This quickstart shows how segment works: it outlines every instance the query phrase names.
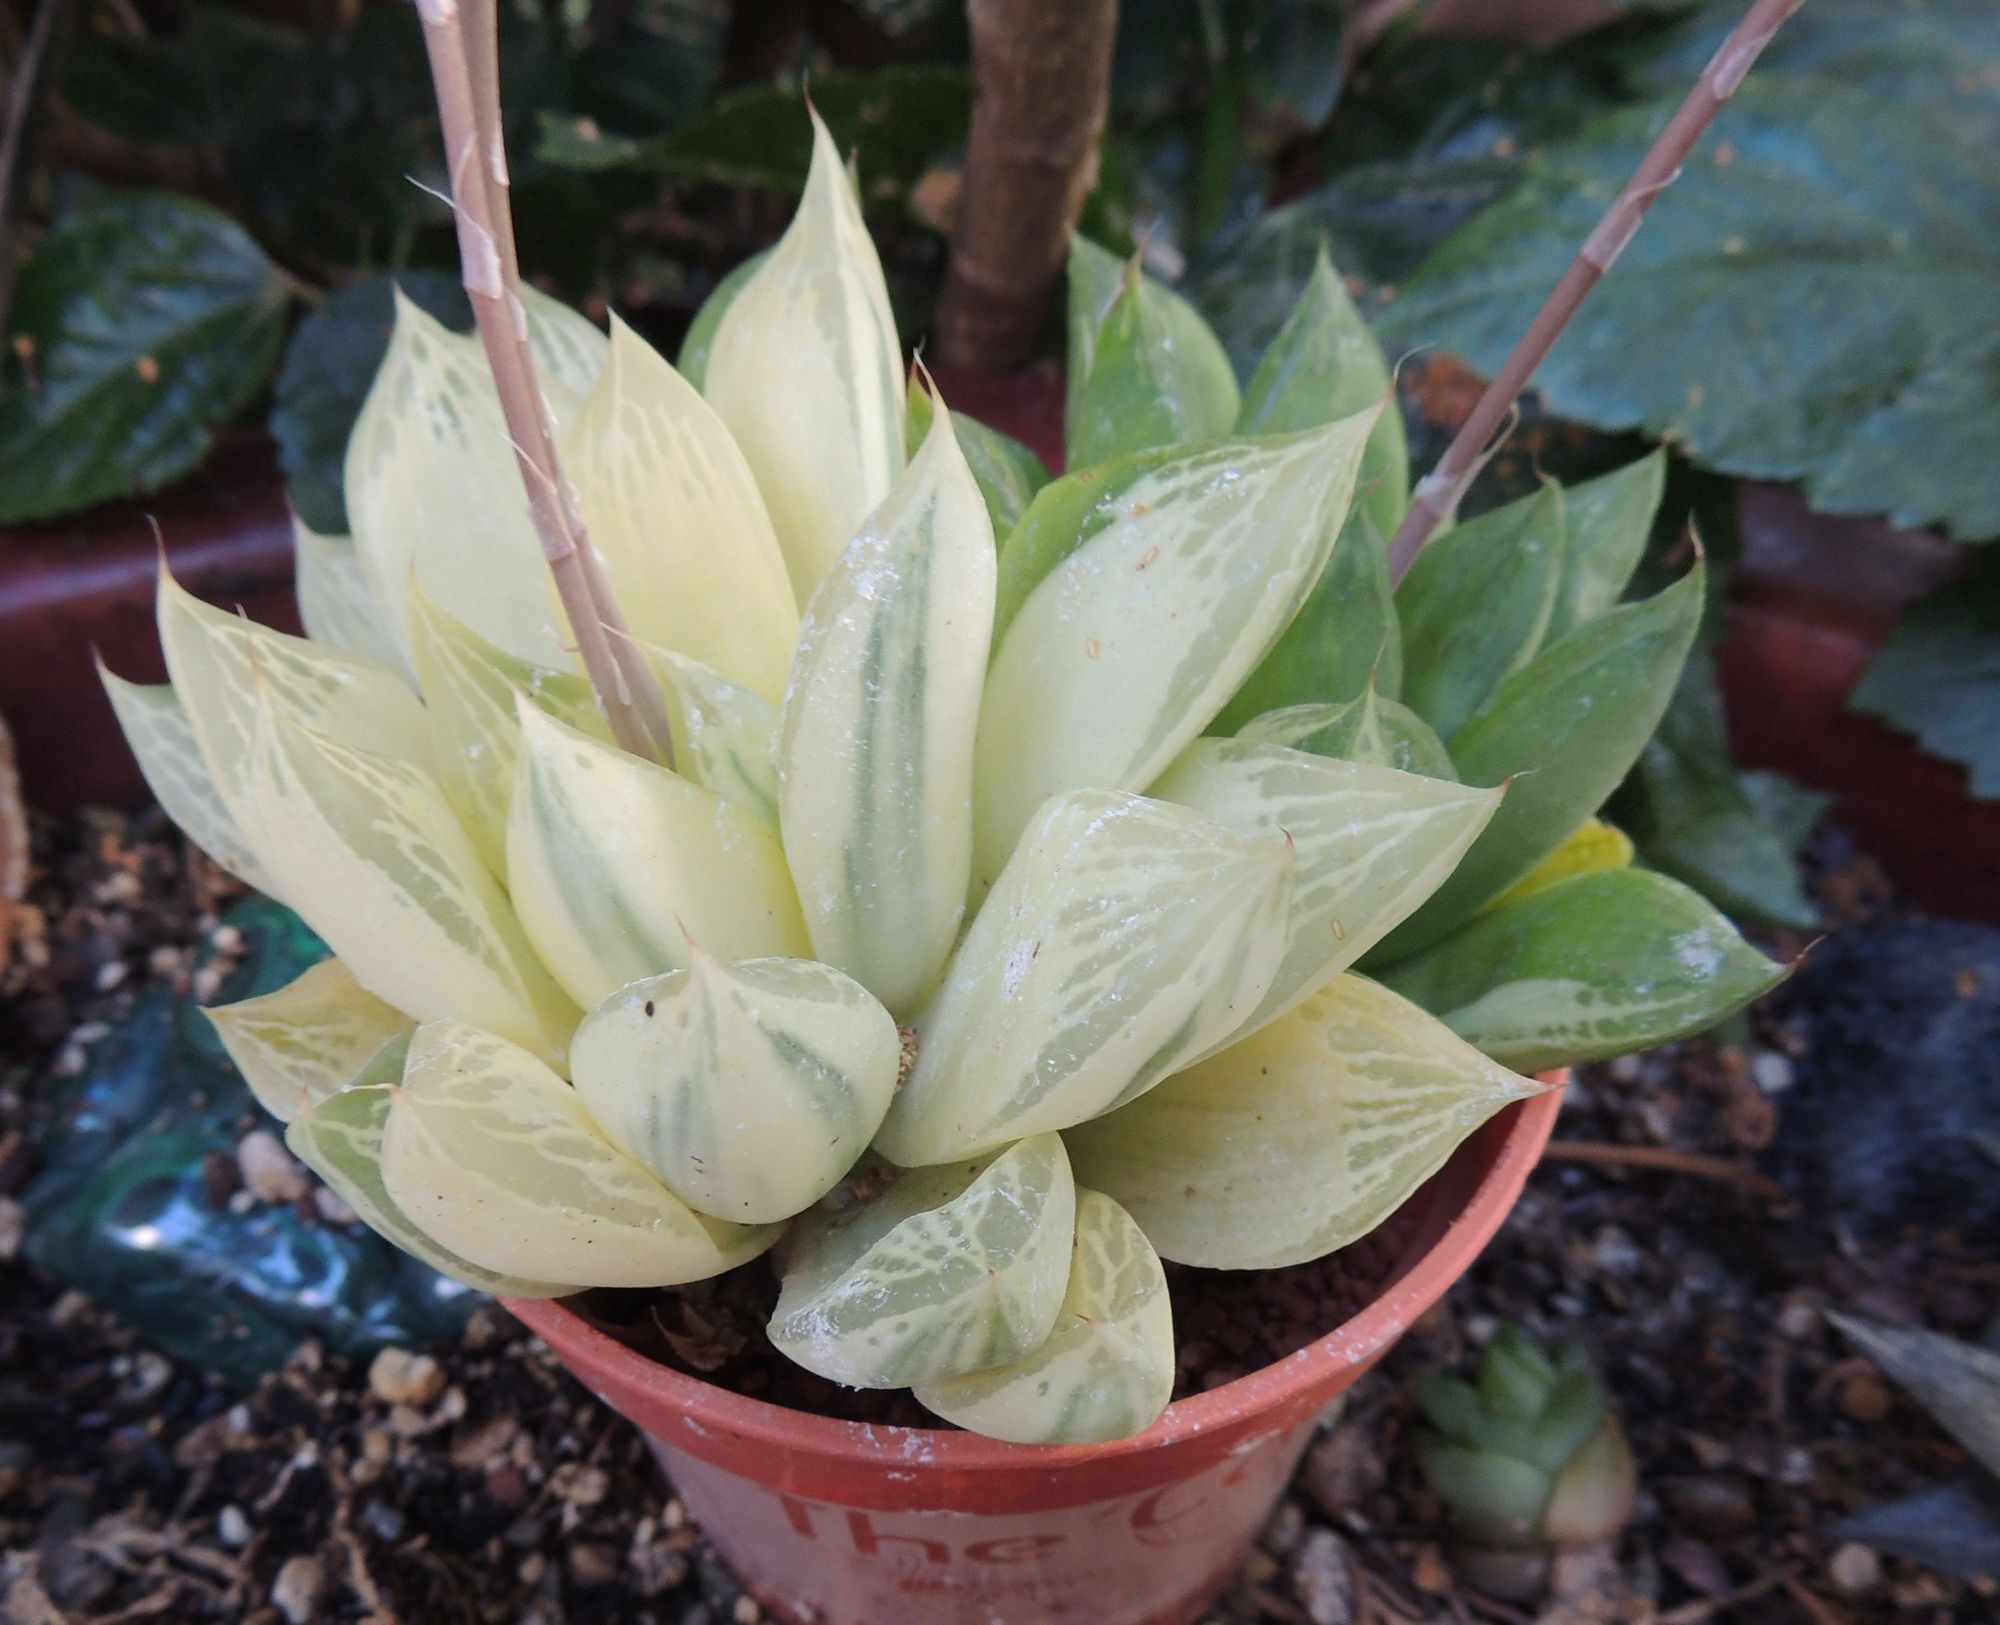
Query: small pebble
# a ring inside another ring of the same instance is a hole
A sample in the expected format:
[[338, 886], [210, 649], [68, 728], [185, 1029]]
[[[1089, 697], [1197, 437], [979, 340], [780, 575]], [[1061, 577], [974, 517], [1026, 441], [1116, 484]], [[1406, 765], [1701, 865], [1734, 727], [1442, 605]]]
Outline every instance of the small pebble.
[[595, 1542], [581, 1542], [571, 1549], [568, 1556], [568, 1565], [571, 1578], [578, 1585], [591, 1588], [608, 1587], [620, 1577], [622, 1566], [618, 1552], [613, 1546]]
[[1313, 1625], [1350, 1625], [1355, 1618], [1356, 1590], [1351, 1563], [1343, 1540], [1331, 1530], [1317, 1528], [1306, 1537], [1295, 1561], [1294, 1584], [1300, 1604]]
[[0, 1263], [12, 1263], [18, 1256], [25, 1233], [25, 1213], [20, 1203], [9, 1197], [0, 1197]]
[[240, 1548], [248, 1544], [251, 1537], [251, 1530], [246, 1516], [240, 1508], [232, 1504], [222, 1508], [217, 1518], [217, 1534], [224, 1545], [234, 1548]]
[[1812, 1336], [1820, 1326], [1820, 1315], [1809, 1303], [1794, 1299], [1785, 1304], [1778, 1314], [1776, 1324], [1781, 1335], [1793, 1341], [1800, 1341]]
[[761, 1608], [753, 1598], [746, 1595], [738, 1598], [732, 1610], [732, 1618], [736, 1625], [758, 1625], [762, 1618]]
[[260, 1201], [273, 1204], [289, 1204], [305, 1196], [311, 1187], [304, 1169], [290, 1154], [275, 1134], [259, 1128], [244, 1136], [235, 1150], [244, 1187]]
[[610, 1479], [603, 1469], [583, 1463], [563, 1463], [551, 1477], [551, 1487], [557, 1495], [570, 1504], [583, 1507], [599, 1505], [609, 1495]]
[[316, 1559], [305, 1554], [289, 1558], [280, 1569], [272, 1586], [271, 1601], [290, 1625], [308, 1625], [313, 1619], [323, 1585], [321, 1569]]
[[1892, 1397], [1887, 1387], [1871, 1368], [1852, 1372], [1839, 1385], [1835, 1399], [1839, 1409], [1852, 1420], [1869, 1425], [1879, 1423], [1888, 1415], [1892, 1405]]
[[1881, 1566], [1879, 1556], [1870, 1548], [1850, 1541], [1837, 1548], [1829, 1560], [1828, 1573], [1834, 1584], [1844, 1595], [1855, 1596], [1872, 1590], [1880, 1580]]
[[1758, 1087], [1767, 1095], [1779, 1094], [1790, 1088], [1793, 1082], [1793, 1066], [1789, 1058], [1777, 1051], [1759, 1051], [1751, 1062], [1752, 1076]]
[[315, 1188], [313, 1194], [314, 1206], [322, 1221], [330, 1226], [347, 1226], [359, 1222], [357, 1214], [345, 1199], [329, 1187], [322, 1185]]
[[369, 1386], [376, 1397], [389, 1404], [417, 1407], [429, 1405], [445, 1391], [446, 1376], [439, 1362], [431, 1356], [392, 1346], [383, 1348], [375, 1356], [369, 1368]]

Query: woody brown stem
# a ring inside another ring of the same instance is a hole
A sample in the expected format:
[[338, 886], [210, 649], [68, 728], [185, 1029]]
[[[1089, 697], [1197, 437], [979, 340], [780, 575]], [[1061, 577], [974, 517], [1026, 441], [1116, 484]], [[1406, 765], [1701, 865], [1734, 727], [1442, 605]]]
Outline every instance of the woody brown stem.
[[672, 761], [663, 705], [652, 688], [660, 725], [655, 730], [626, 665], [615, 656], [606, 627], [613, 614], [607, 586], [601, 597], [592, 581], [594, 556], [572, 493], [560, 468], [551, 425], [535, 375], [513, 241], [504, 145], [499, 118], [495, 13], [490, 0], [417, 0], [443, 129], [464, 283], [491, 368], [534, 525], [587, 676], [620, 746], [636, 754]]
[[1755, 0], [1737, 27], [1726, 38], [1576, 256], [1480, 398], [1435, 469], [1418, 485], [1409, 511], [1390, 542], [1389, 560], [1392, 576], [1399, 581], [1434, 533], [1454, 512], [1477, 471], [1482, 454], [1527, 384], [1585, 298], [1634, 236], [1649, 206], [1676, 178], [1685, 157], [1741, 83], [1754, 62], [1802, 0]]
[[958, 202], [949, 266], [933, 332], [936, 358], [944, 366], [1002, 369], [1024, 360], [1038, 336], [1085, 198], [1095, 183], [1099, 145], [1107, 110], [1117, 0], [969, 0], [974, 102], [964, 182]]

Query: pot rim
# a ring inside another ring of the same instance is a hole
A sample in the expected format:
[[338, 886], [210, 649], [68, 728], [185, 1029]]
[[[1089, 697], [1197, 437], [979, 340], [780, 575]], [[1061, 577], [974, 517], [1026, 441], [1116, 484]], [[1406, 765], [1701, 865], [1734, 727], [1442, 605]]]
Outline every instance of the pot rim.
[[[1481, 1131], [1501, 1135], [1486, 1171], [1425, 1245], [1358, 1314], [1317, 1340], [1254, 1372], [1171, 1404], [1153, 1425], [1137, 1435], [1097, 1444], [1039, 1445], [1010, 1443], [954, 1428], [916, 1428], [839, 1420], [745, 1396], [653, 1361], [596, 1328], [557, 1299], [501, 1299], [502, 1304], [563, 1357], [681, 1413], [692, 1429], [730, 1435], [743, 1442], [906, 1469], [914, 1459], [950, 1473], [1095, 1465], [1188, 1441], [1260, 1412], [1308, 1401], [1333, 1368], [1365, 1367], [1397, 1340], [1462, 1274], [1507, 1218], [1551, 1134], [1568, 1078], [1567, 1068], [1542, 1075], [1551, 1087], [1506, 1109]], [[1453, 1153], [1453, 1162], [1475, 1146], [1476, 1136]]]

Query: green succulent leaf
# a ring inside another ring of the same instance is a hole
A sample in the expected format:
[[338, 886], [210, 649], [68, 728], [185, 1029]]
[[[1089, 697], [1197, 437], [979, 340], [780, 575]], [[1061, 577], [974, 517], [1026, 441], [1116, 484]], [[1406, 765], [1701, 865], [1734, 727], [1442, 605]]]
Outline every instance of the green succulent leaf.
[[883, 1388], [932, 1383], [1018, 1361], [1045, 1342], [1056, 1323], [1070, 1276], [1077, 1202], [1073, 1178], [1060, 1136], [1041, 1133], [982, 1160], [909, 1170], [871, 1200], [837, 1209], [823, 1205], [795, 1222], [780, 1256], [782, 1289], [767, 1330], [775, 1346], [801, 1366], [850, 1387]]
[[1065, 1293], [1051, 1334], [1022, 1358], [991, 1369], [915, 1386], [915, 1397], [935, 1414], [985, 1435], [1019, 1443], [1094, 1443], [1141, 1433], [1164, 1410], [1173, 1390], [1176, 1366], [1168, 1288], [1161, 1262], [1134, 1221], [1114, 1201], [1098, 1192], [1077, 1189], [1074, 1248]]
[[1744, 942], [1726, 918], [1696, 893], [1664, 875], [1636, 868], [1586, 873], [1480, 915], [1436, 945], [1384, 972], [1388, 984], [1432, 1013], [1480, 1050], [1511, 1067], [1530, 1072], [1649, 1048], [1706, 1028], [1775, 985], [1787, 972]]
[[1491, 1544], [1512, 1545], [1533, 1539], [1552, 1490], [1549, 1476], [1532, 1465], [1517, 1458], [1480, 1449], [1456, 1446], [1420, 1436], [1415, 1444], [1418, 1462], [1434, 1492], [1449, 1508], [1455, 1524], [1467, 1534]]
[[1991, 1473], [2000, 1477], [2000, 1353], [1919, 1328], [1895, 1327], [1847, 1315], [1832, 1316], [1841, 1330]]
[[1136, 259], [1127, 263], [1078, 235], [1072, 241], [1069, 266], [1069, 353], [1065, 426], [1066, 463], [1077, 470], [1152, 449], [1216, 439], [1229, 433], [1237, 417], [1241, 394], [1228, 358], [1202, 316], [1179, 295], [1140, 273]]
[[1553, 642], [1575, 627], [1606, 611], [1619, 600], [1643, 553], [1664, 492], [1666, 453], [1658, 450], [1614, 472], [1564, 488], [1561, 577], [1545, 641]]
[[1305, 704], [1286, 707], [1255, 717], [1236, 733], [1237, 739], [1283, 745], [1325, 757], [1391, 768], [1435, 779], [1456, 780], [1456, 770], [1445, 747], [1423, 719], [1397, 701], [1384, 698], [1371, 683], [1356, 700], [1334, 705]]
[[662, 688], [679, 768], [696, 782], [756, 814], [775, 833], [779, 826], [779, 776], [777, 753], [781, 716], [778, 707], [758, 694], [733, 682], [701, 663], [657, 646], [639, 645]]
[[204, 1010], [228, 1053], [261, 1105], [281, 1121], [289, 1122], [349, 1086], [374, 1059], [393, 1049], [396, 1061], [394, 1078], [400, 1080], [400, 1058], [415, 1024], [401, 1012], [364, 990], [338, 958], [329, 958], [272, 993]]
[[[1021, 442], [960, 412], [954, 412], [952, 420], [957, 439], [987, 508], [997, 542], [1003, 544], [1035, 496], [1052, 478], [1037, 453]], [[933, 415], [932, 396], [913, 380], [906, 403], [906, 449], [913, 457], [929, 431]]]
[[705, 391], [706, 372], [716, 333], [730, 305], [768, 259], [773, 250], [765, 249], [749, 257], [730, 270], [714, 287], [697, 311], [684, 337], [676, 362], [677, 369], [695, 389]]

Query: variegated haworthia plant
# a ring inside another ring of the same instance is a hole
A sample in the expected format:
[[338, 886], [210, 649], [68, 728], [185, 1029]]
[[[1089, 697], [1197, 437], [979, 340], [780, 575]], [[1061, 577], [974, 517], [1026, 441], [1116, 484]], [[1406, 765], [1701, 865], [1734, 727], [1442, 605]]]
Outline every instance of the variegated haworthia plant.
[[1458, 525], [1392, 591], [1380, 540], [1408, 501], [1408, 463], [1381, 356], [1325, 262], [1244, 391], [1197, 313], [1137, 270], [1080, 241], [1072, 263], [1069, 474], [910, 384], [851, 176], [821, 126], [803, 205], [778, 248], [718, 291], [677, 370], [633, 331], [530, 298], [525, 325], [577, 505], [669, 713], [672, 766], [620, 749], [562, 635], [482, 349], [405, 303], [346, 460], [353, 538], [299, 534], [300, 639], [197, 602], [162, 572], [158, 615], [172, 686], [106, 684], [159, 801], [217, 862], [301, 912], [338, 955], [280, 992], [211, 1013], [234, 1058], [301, 1156], [388, 1238], [474, 1286], [518, 1296], [686, 1283], [768, 1253], [783, 1279], [770, 1337], [791, 1358], [843, 1384], [910, 1387], [938, 1415], [1012, 1441], [1101, 1440], [1145, 1428], [1167, 1403], [1175, 1370], [1165, 1261], [1243, 1270], [1314, 1260], [1377, 1226], [1491, 1114], [1545, 1086], [1525, 1074], [1658, 1042], [1713, 1022], [1777, 975], [1699, 897], [1630, 863], [1630, 844], [1593, 818], [1657, 722], [1695, 629], [1700, 581], [1620, 603], [1661, 491], [1658, 459]]

